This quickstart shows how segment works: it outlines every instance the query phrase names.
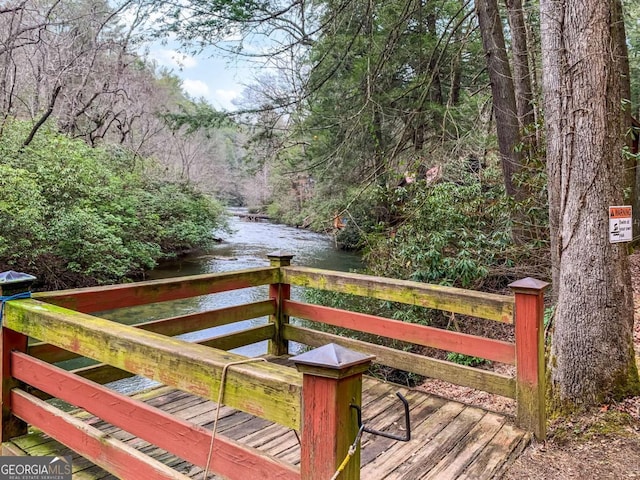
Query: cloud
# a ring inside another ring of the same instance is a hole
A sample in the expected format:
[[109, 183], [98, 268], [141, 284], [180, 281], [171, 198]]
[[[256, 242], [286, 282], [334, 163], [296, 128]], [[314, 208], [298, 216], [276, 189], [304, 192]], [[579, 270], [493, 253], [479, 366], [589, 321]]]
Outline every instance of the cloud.
[[222, 107], [226, 110], [235, 110], [236, 106], [231, 102], [236, 98], [240, 96], [240, 92], [238, 90], [220, 89], [216, 89], [214, 97]]
[[154, 50], [150, 52], [150, 56], [162, 66], [174, 68], [187, 69], [196, 67], [199, 64], [195, 57], [174, 50], [166, 49], [162, 49], [158, 50]]
[[232, 90], [216, 89], [215, 92], [216, 97], [220, 99], [221, 100], [227, 101], [229, 102], [236, 98], [240, 95], [240, 92], [236, 90]]
[[210, 95], [210, 91], [209, 87], [205, 82], [198, 80], [185, 79], [182, 83], [183, 90], [189, 95], [194, 98], [209, 97]]

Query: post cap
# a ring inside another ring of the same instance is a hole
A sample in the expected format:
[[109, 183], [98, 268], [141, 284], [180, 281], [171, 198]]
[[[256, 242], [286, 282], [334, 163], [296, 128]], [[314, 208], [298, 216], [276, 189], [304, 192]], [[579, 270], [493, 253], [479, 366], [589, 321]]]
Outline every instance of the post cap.
[[529, 293], [538, 293], [542, 291], [547, 288], [550, 284], [547, 282], [536, 279], [531, 277], [528, 277], [523, 279], [515, 281], [508, 285], [514, 292]]
[[4, 272], [0, 272], [0, 284], [5, 285], [17, 283], [27, 282], [31, 283], [36, 280], [36, 277], [29, 274], [24, 273], [20, 272], [16, 272], [11, 270]]
[[281, 251], [277, 251], [267, 255], [271, 266], [289, 266], [294, 255], [289, 253], [285, 253]]
[[370, 362], [374, 360], [375, 356], [354, 351], [336, 344], [331, 343], [315, 349], [293, 357], [290, 359], [296, 366], [300, 370], [304, 370], [304, 367], [312, 367], [323, 369], [337, 371], [346, 371], [361, 365], [366, 368]]
[[280, 251], [276, 251], [278, 252], [272, 252], [266, 256], [270, 259], [288, 259], [290, 260], [295, 256], [292, 254]]
[[0, 296], [4, 297], [22, 293], [29, 292], [32, 284], [36, 279], [36, 277], [25, 273], [10, 271], [0, 272]]

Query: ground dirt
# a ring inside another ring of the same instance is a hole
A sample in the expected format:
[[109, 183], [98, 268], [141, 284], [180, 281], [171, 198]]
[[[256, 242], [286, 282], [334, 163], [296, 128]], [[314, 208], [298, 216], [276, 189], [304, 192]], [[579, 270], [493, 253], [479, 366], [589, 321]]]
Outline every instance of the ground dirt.
[[[500, 478], [507, 480], [563, 480], [567, 479], [602, 480], [640, 479], [640, 396], [626, 399], [622, 402], [601, 405], [587, 412], [551, 421], [548, 426], [548, 436], [545, 442], [533, 442]], [[510, 415], [514, 415], [514, 402], [509, 399], [432, 380], [417, 388], [433, 393]], [[635, 310], [635, 320], [634, 337], [637, 362], [640, 368], [640, 253], [631, 257]]]

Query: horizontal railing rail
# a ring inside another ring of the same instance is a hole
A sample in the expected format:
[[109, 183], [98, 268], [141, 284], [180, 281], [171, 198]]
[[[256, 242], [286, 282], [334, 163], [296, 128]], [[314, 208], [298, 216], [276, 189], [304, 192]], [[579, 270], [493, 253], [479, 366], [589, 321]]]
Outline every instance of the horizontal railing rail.
[[[136, 328], [35, 300], [31, 299], [12, 302], [5, 307], [4, 327], [80, 355], [197, 395], [214, 400], [220, 387], [221, 371], [227, 363], [240, 360], [245, 357]], [[265, 363], [253, 365], [239, 365], [228, 373], [224, 404], [295, 429], [300, 427], [300, 415], [301, 375], [291, 369]]]
[[[135, 324], [133, 327], [167, 336], [174, 336], [215, 327], [221, 326], [270, 315], [275, 312], [275, 304], [273, 300], [265, 300], [263, 301], [250, 303], [174, 317]], [[29, 353], [35, 357], [51, 363], [55, 363], [79, 357], [78, 354], [47, 343], [37, 343], [29, 346]], [[246, 338], [249, 343], [233, 345], [227, 349], [235, 348], [253, 343], [252, 338]], [[267, 340], [272, 337], [266, 337], [255, 341]], [[44, 297], [36, 296], [35, 298], [41, 299]], [[224, 350], [228, 348], [216, 347]]]
[[515, 364], [515, 344], [508, 342], [426, 326], [376, 316], [294, 301], [284, 301], [284, 311], [287, 315], [347, 329], [414, 344], [483, 358], [489, 360], [509, 364]]
[[[508, 324], [513, 324], [514, 300], [512, 296], [498, 295], [408, 281], [395, 280], [350, 273], [332, 272], [312, 268], [287, 266], [283, 268], [282, 279], [296, 286], [351, 294], [462, 314]], [[516, 363], [516, 343], [498, 340], [366, 314], [284, 299], [282, 312], [287, 316], [350, 330], [354, 333], [363, 333], [419, 346], [436, 348], [444, 351], [466, 355], [511, 365]], [[293, 324], [287, 324], [284, 328], [284, 339], [316, 347], [331, 342], [359, 351], [374, 354], [376, 358], [376, 363], [396, 369], [469, 387], [516, 399], [516, 380], [511, 376], [498, 374], [488, 370], [466, 366], [339, 335], [331, 334]]]
[[492, 372], [432, 358], [422, 355], [407, 352], [393, 348], [378, 345], [337, 335], [317, 331], [313, 329], [295, 326], [289, 324], [284, 327], [285, 338], [309, 346], [316, 347], [331, 343], [335, 343], [356, 351], [375, 355], [375, 362], [382, 365], [428, 377], [444, 380], [455, 384], [462, 385], [511, 398], [516, 398], [516, 382], [513, 377], [497, 374]]
[[[300, 480], [299, 468], [266, 455], [255, 449], [240, 444], [221, 435], [216, 435], [214, 444], [212, 431], [178, 418], [133, 398], [113, 391], [23, 353], [11, 352], [11, 374], [13, 378], [80, 408], [129, 433], [183, 459], [200, 468], [221, 474], [228, 478], [235, 478]], [[40, 400], [21, 389], [16, 388], [11, 391], [11, 404], [13, 413], [19, 418], [61, 442], [100, 466], [122, 478], [173, 479], [185, 479], [190, 478], [145, 455], [123, 442]]]
[[436, 309], [506, 323], [513, 323], [514, 301], [513, 297], [486, 293], [470, 290], [403, 280], [397, 280], [345, 272], [337, 272], [305, 267], [288, 266], [282, 268], [281, 282], [297, 286], [308, 287], [344, 293]]
[[124, 284], [94, 287], [60, 291], [39, 293], [32, 295], [36, 299], [83, 313], [91, 313], [152, 303], [169, 301], [233, 290], [277, 283], [279, 278], [279, 268], [263, 267], [230, 272], [198, 275]]

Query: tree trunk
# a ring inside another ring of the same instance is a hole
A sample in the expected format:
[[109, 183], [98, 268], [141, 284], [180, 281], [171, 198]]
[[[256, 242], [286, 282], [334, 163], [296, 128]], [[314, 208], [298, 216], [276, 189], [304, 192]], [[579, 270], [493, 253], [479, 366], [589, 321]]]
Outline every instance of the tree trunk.
[[633, 302], [626, 245], [608, 243], [608, 206], [622, 203], [625, 180], [622, 152], [626, 127], [621, 98], [624, 87], [617, 61], [625, 61], [615, 40], [616, 15], [611, 13], [619, 10], [619, 0], [541, 0], [541, 30], [548, 175], [554, 292], [557, 299], [550, 360], [552, 396], [556, 407], [581, 404], [589, 405], [636, 391], [640, 388], [633, 350]]
[[480, 0], [475, 3], [491, 85], [499, 148], [506, 192], [518, 200], [522, 199], [521, 191], [515, 186], [513, 176], [521, 170], [522, 158], [521, 154], [517, 147], [521, 140], [513, 81], [505, 44], [503, 31], [498, 9], [497, 0]]
[[529, 66], [529, 52], [527, 42], [527, 35], [522, 0], [506, 0], [507, 9], [511, 35], [511, 45], [513, 62], [514, 86], [518, 116], [521, 130], [534, 123], [535, 119], [534, 115], [533, 94], [531, 78]]

